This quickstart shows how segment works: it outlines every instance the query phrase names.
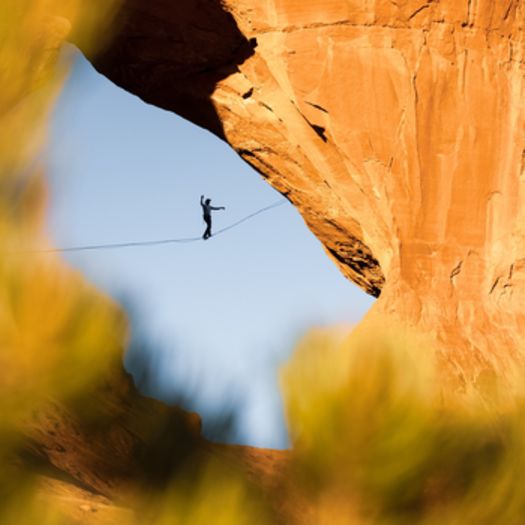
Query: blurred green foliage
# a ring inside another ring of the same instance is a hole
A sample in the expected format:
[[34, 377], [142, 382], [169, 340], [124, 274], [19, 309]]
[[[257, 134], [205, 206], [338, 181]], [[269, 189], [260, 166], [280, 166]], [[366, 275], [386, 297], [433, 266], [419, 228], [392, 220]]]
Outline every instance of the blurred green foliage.
[[314, 501], [315, 513], [312, 523], [367, 523], [395, 525], [432, 525], [440, 523], [464, 525], [517, 524], [525, 521], [525, 497], [521, 484], [521, 473], [525, 465], [523, 403], [517, 399], [513, 405], [487, 405], [480, 400], [448, 399], [443, 401], [441, 384], [431, 360], [431, 349], [407, 339], [392, 337], [356, 341], [329, 333], [314, 333], [305, 341], [283, 374], [283, 383], [298, 475], [295, 480]]
[[78, 0], [3, 0], [0, 4], [0, 158], [0, 232], [2, 240], [2, 256], [0, 260], [0, 499], [0, 521], [3, 525], [35, 523], [48, 524], [65, 523], [65, 519], [51, 504], [42, 502], [36, 495], [34, 477], [13, 464], [13, 453], [25, 445], [22, 429], [29, 417], [51, 398], [65, 400], [78, 396], [103, 373], [109, 363], [120, 354], [126, 331], [124, 319], [117, 306], [99, 294], [53, 255], [39, 256], [26, 252], [31, 248], [47, 246], [42, 227], [45, 199], [45, 188], [42, 178], [43, 165], [39, 158], [44, 150], [49, 112], [67, 71], [67, 64], [58, 57], [65, 37], [78, 31], [79, 38], [95, 40], [98, 29], [106, 26], [117, 3], [109, 1], [104, 6]]

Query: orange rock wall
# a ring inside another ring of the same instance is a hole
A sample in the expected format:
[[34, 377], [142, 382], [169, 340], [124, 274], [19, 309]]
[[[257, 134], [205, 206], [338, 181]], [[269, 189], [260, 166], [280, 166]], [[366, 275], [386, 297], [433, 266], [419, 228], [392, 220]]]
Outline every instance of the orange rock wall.
[[[524, 41], [525, 1], [521, 0], [383, 0], [266, 0], [181, 1], [177, 4], [184, 16], [160, 17], [161, 11], [174, 12], [164, 0], [132, 0], [124, 10], [127, 17], [116, 43], [98, 63], [100, 71], [147, 101], [178, 112], [221, 136], [277, 189], [288, 196], [346, 276], [379, 299], [365, 323], [392, 319], [430, 334], [455, 385], [466, 390], [495, 374], [504, 378], [522, 357], [521, 333], [525, 327], [525, 122]], [[183, 33], [177, 53], [170, 53], [170, 42]], [[158, 23], [142, 25], [145, 11]], [[136, 74], [147, 67], [148, 79]], [[152, 58], [151, 49], [164, 49]], [[175, 66], [184, 61], [185, 72]], [[208, 113], [194, 111], [206, 106]]]

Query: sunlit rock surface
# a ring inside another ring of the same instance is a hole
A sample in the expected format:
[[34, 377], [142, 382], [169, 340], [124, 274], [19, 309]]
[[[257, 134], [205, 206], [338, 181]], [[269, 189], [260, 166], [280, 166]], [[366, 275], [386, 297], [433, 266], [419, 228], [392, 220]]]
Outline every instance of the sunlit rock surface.
[[210, 464], [219, 461], [234, 475], [242, 475], [246, 484], [265, 495], [278, 523], [285, 523], [292, 518], [299, 520], [307, 508], [304, 498], [284, 484], [290, 467], [290, 453], [284, 450], [272, 450], [214, 443], [202, 438], [200, 416], [140, 395], [129, 377], [115, 368], [90, 391], [83, 393], [83, 398], [68, 404], [49, 400], [26, 421], [22, 431], [26, 438], [18, 460], [23, 467], [37, 476], [39, 494], [45, 501], [51, 501], [72, 524], [91, 525], [120, 524], [125, 525], [141, 523], [139, 508], [146, 507], [149, 498], [157, 497], [172, 485], [197, 489]]
[[99, 70], [119, 85], [151, 103], [176, 112], [221, 136], [274, 186], [291, 200], [344, 274], [372, 295], [381, 296], [364, 324], [393, 319], [430, 335], [456, 389], [466, 390], [497, 377], [507, 380], [515, 363], [522, 360], [525, 271], [524, 207], [525, 157], [524, 37], [525, 1], [519, 0], [366, 1], [320, 0], [245, 0], [203, 1], [130, 0], [125, 3], [119, 33], [110, 49], [94, 63]]

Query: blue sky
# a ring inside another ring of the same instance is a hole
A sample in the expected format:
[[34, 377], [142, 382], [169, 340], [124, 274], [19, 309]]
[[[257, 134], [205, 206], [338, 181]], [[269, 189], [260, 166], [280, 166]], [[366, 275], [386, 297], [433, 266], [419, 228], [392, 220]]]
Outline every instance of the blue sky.
[[[151, 345], [151, 361], [157, 364], [156, 395], [168, 400], [181, 390], [190, 393], [191, 408], [205, 412], [235, 406], [238, 413], [236, 441], [263, 447], [286, 447], [286, 434], [278, 385], [278, 367], [289, 357], [298, 339], [312, 326], [358, 322], [374, 300], [343, 278], [293, 207], [288, 202], [205, 242], [67, 254], [67, 260], [108, 293], [130, 303]], [[83, 58], [79, 57], [55, 111], [49, 158], [50, 204], [47, 229], [59, 247], [198, 236], [204, 231], [199, 200], [201, 193], [211, 197], [214, 205], [225, 205], [227, 211], [214, 213], [214, 229], [221, 229], [281, 197], [222, 141], [173, 114], [146, 104], [100, 76]]]

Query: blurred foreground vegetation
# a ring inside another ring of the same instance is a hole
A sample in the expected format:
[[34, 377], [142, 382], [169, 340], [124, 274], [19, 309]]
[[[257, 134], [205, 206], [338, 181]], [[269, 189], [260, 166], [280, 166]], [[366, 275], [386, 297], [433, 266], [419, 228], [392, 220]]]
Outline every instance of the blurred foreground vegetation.
[[489, 396], [466, 401], [463, 396], [454, 401], [453, 393], [443, 402], [443, 390], [427, 347], [399, 337], [379, 338], [364, 341], [340, 340], [339, 336], [321, 333], [312, 335], [298, 351], [285, 373], [284, 383], [297, 472], [296, 481], [314, 503], [315, 524], [459, 524], [516, 524], [525, 522], [525, 499], [521, 484], [521, 473], [525, 465], [525, 406], [522, 399], [506, 405], [499, 402], [495, 392], [485, 392]]
[[[72, 426], [62, 431], [74, 433], [71, 449], [60, 452], [74, 455], [83, 435], [104, 437], [85, 444], [98, 462], [109, 449], [127, 476], [122, 493], [108, 482], [108, 493], [130, 512], [115, 518], [114, 523], [165, 525], [254, 525], [267, 523], [425, 525], [444, 524], [509, 525], [525, 523], [525, 494], [520, 485], [525, 466], [524, 402], [501, 406], [495, 395], [475, 402], [445, 402], [426, 347], [399, 339], [358, 341], [336, 333], [313, 333], [302, 344], [281, 377], [293, 447], [289, 460], [271, 488], [247, 482], [241, 470], [206, 447], [185, 415], [177, 419], [152, 405], [143, 405], [136, 395], [125, 389], [117, 397], [100, 378], [110, 378], [119, 365], [128, 335], [127, 325], [119, 307], [93, 289], [54, 254], [34, 254], [32, 250], [49, 246], [42, 229], [45, 206], [44, 157], [48, 116], [69, 66], [59, 54], [64, 39], [72, 38], [95, 51], [102, 35], [108, 35], [118, 2], [70, 0], [3, 0], [0, 4], [0, 227], [3, 253], [0, 262], [0, 525], [98, 523], [96, 515], [76, 517], [64, 511], [65, 502], [42, 490], [40, 475], [22, 460], [35, 445], [42, 420], [39, 415], [51, 406], [66, 407], [54, 420], [55, 429], [45, 434], [52, 444], [63, 413], [72, 413], [90, 429], [85, 435]], [[117, 417], [102, 410], [105, 398], [127, 407]], [[132, 455], [119, 458], [119, 453], [135, 436], [142, 448], [130, 448]], [[104, 488], [104, 470], [98, 481]], [[130, 487], [130, 480], [143, 480]]]

